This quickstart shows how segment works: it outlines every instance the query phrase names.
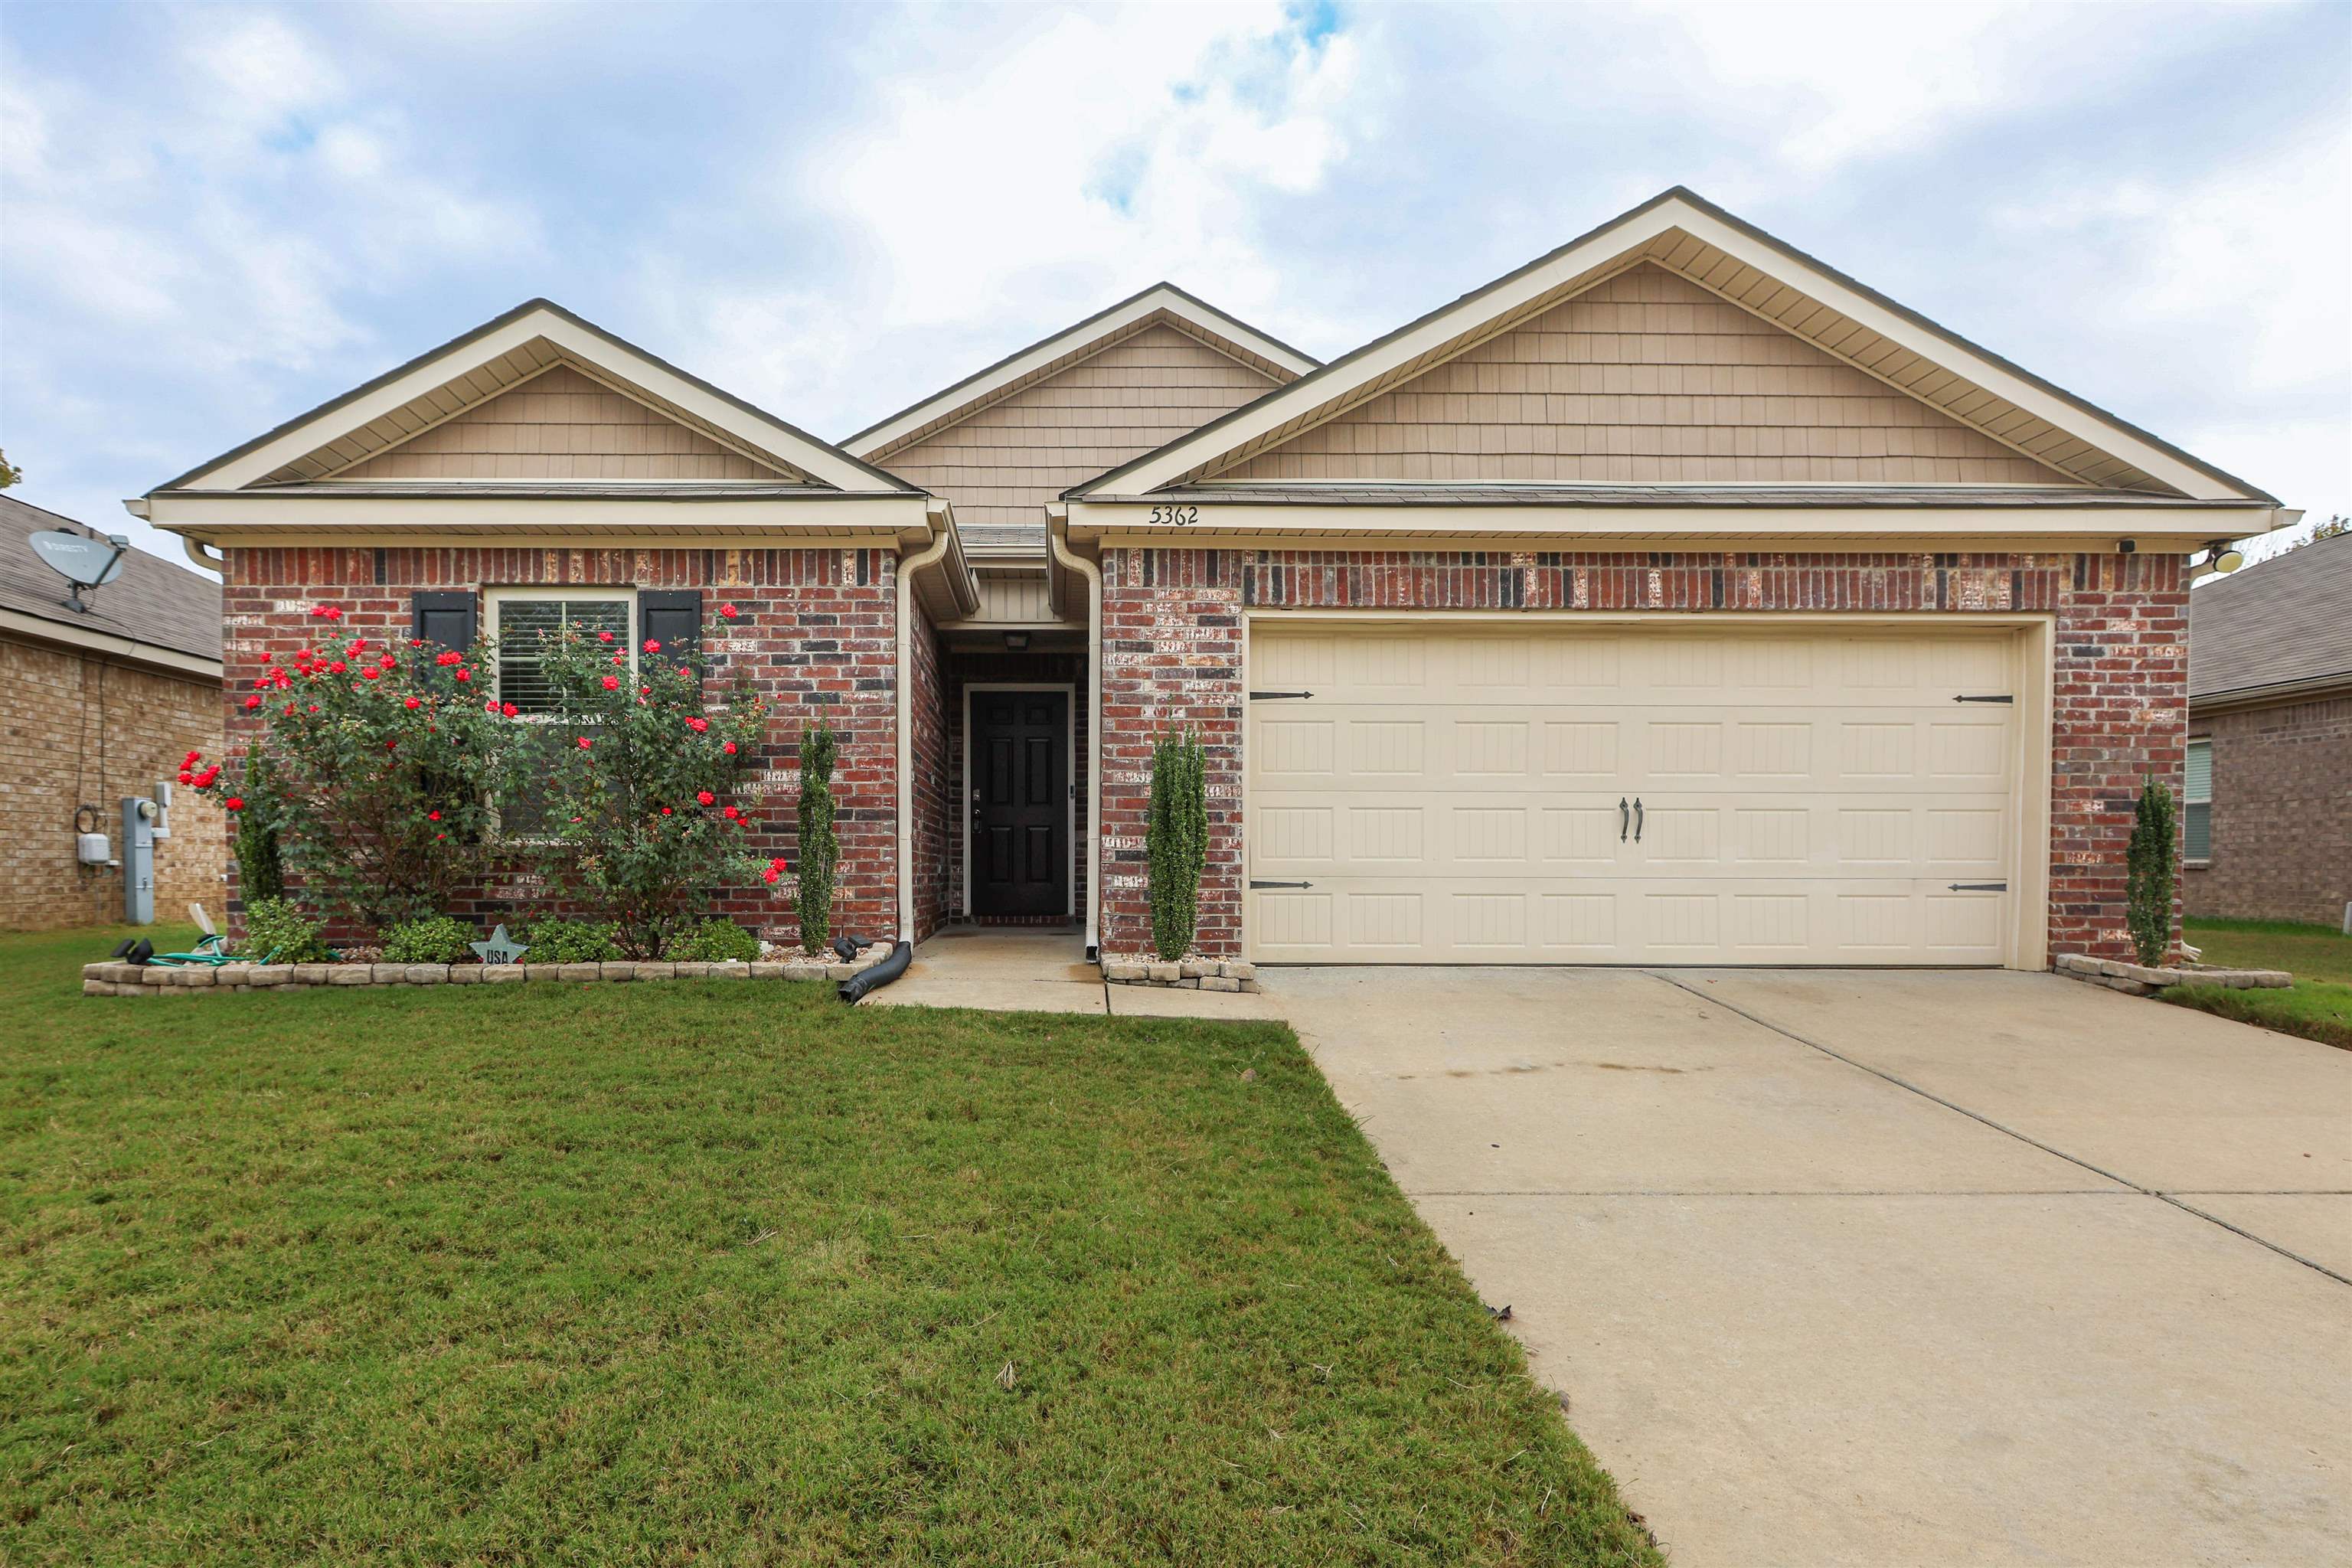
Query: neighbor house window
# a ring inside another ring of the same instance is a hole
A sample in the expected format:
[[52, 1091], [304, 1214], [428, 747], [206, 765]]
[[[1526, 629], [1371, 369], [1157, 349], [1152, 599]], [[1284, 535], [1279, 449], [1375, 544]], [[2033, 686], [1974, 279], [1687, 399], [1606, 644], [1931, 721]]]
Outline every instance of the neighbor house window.
[[[635, 634], [636, 599], [635, 589], [540, 588], [491, 589], [486, 595], [490, 634], [497, 647], [497, 694], [500, 702], [515, 705], [520, 721], [540, 727], [552, 742], [554, 727], [563, 716], [562, 699], [543, 669], [544, 647], [568, 630], [590, 637], [608, 632], [635, 668], [636, 647]], [[530, 837], [544, 826], [544, 800], [530, 793], [509, 793], [499, 801], [499, 829], [509, 836]]]
[[2202, 863], [2210, 859], [2211, 748], [2210, 740], [2190, 740], [2187, 748], [2184, 796], [2184, 858], [2190, 863]]

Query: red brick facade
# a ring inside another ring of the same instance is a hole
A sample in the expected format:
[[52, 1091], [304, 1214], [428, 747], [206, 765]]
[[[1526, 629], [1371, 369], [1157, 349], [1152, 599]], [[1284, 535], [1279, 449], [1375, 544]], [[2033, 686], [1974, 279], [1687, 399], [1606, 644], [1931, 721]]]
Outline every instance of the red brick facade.
[[2188, 733], [2211, 741], [2212, 778], [2210, 860], [2184, 874], [2184, 902], [2191, 915], [2300, 920], [2338, 926], [2352, 898], [2352, 697], [2339, 697], [2192, 716]]
[[1200, 951], [1216, 957], [1240, 954], [1244, 614], [1255, 608], [1903, 612], [1934, 616], [2004, 611], [2052, 614], [2055, 626], [2050, 929], [2051, 949], [2123, 956], [2123, 849], [2139, 783], [2150, 775], [2179, 788], [2185, 710], [2187, 585], [2179, 558], [2171, 555], [1282, 552], [1119, 548], [1104, 552], [1103, 949], [1139, 953], [1150, 946], [1142, 837], [1151, 740], [1178, 725], [1196, 727], [1208, 748], [1212, 847], [1201, 893]]
[[[319, 639], [310, 606], [331, 601], [345, 612], [339, 634], [396, 641], [411, 637], [415, 593], [535, 585], [704, 589], [706, 614], [721, 602], [735, 604], [740, 616], [704, 646], [715, 683], [748, 678], [772, 706], [767, 745], [750, 770], [762, 798], [752, 851], [793, 858], [799, 732], [821, 715], [842, 737], [835, 784], [842, 855], [835, 928], [870, 939], [896, 934], [896, 554], [887, 550], [551, 550], [395, 547], [231, 549], [225, 576], [226, 718], [232, 746], [256, 728], [241, 703], [268, 651], [282, 660]], [[794, 941], [798, 925], [791, 900], [762, 886], [724, 892], [719, 908], [776, 941]], [[532, 889], [520, 877], [497, 878], [457, 913], [493, 921], [530, 912]]]

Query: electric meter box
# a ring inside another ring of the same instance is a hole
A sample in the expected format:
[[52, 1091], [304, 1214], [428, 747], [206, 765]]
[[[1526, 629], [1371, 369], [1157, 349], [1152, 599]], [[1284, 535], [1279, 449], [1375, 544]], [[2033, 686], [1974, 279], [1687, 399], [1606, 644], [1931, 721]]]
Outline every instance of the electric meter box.
[[104, 865], [112, 858], [109, 838], [104, 833], [93, 833], [78, 834], [78, 861], [84, 865]]

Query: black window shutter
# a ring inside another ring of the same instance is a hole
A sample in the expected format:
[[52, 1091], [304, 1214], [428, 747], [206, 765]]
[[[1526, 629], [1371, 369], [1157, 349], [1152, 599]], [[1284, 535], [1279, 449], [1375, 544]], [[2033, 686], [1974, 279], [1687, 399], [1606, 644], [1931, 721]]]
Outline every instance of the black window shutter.
[[476, 595], [469, 592], [417, 592], [414, 596], [414, 637], [430, 646], [468, 652], [476, 639], [477, 621]]
[[702, 593], [698, 590], [670, 590], [643, 589], [638, 594], [638, 634], [641, 644], [646, 641], [659, 642], [661, 652], [655, 657], [684, 663], [699, 647], [702, 615]]

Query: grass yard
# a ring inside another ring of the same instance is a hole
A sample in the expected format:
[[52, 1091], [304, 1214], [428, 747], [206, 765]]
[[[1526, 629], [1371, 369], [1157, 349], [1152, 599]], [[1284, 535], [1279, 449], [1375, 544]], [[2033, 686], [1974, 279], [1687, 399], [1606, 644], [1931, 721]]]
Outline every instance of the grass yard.
[[114, 936], [0, 937], [0, 1563], [1656, 1563], [1654, 1549], [1282, 1026], [842, 1007], [826, 988], [730, 983], [82, 999], [76, 969]]
[[2352, 939], [2328, 926], [2285, 921], [2192, 919], [2185, 922], [2185, 941], [2202, 949], [2204, 962], [2219, 964], [2288, 970], [2296, 983], [2287, 989], [2234, 991], [2209, 985], [2174, 985], [2161, 994], [2165, 1000], [2352, 1050]]

